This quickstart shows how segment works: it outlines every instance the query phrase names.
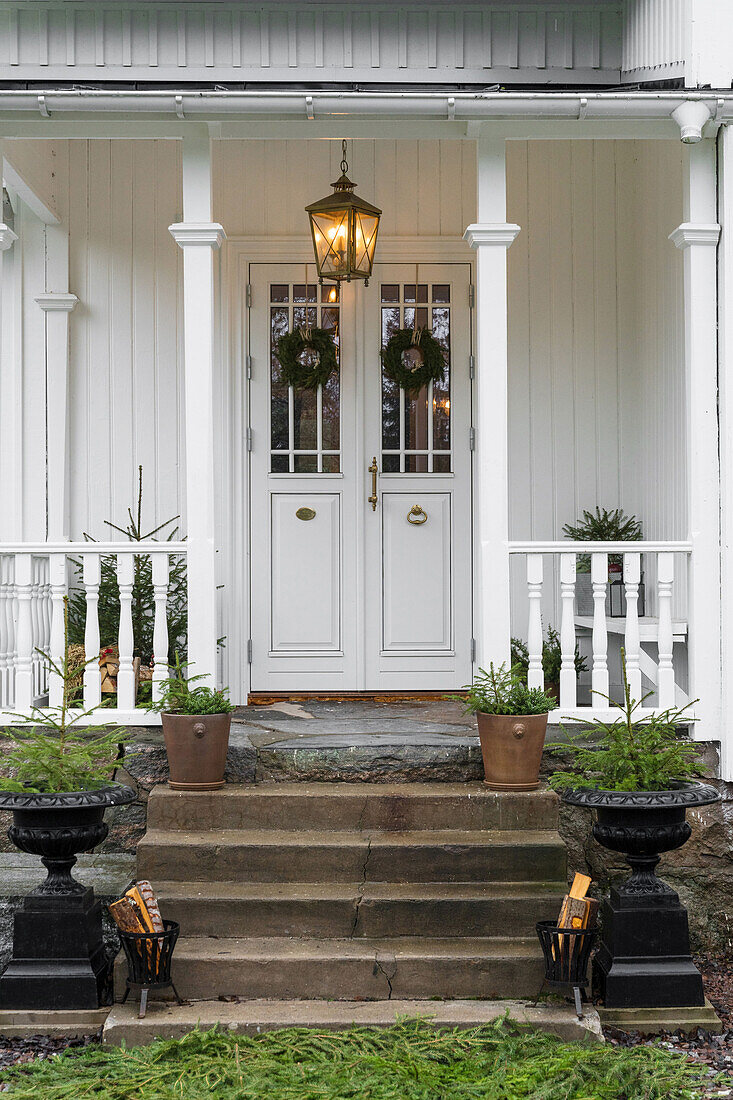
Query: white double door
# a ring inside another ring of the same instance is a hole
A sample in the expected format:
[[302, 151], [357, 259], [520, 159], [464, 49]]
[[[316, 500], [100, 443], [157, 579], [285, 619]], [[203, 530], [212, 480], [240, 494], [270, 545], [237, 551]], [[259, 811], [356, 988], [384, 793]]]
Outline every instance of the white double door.
[[[472, 653], [471, 390], [470, 265], [430, 264], [376, 264], [370, 284], [318, 285], [313, 264], [281, 264], [250, 264], [249, 349], [251, 690], [277, 692], [451, 690], [470, 680]], [[414, 395], [384, 376], [379, 352], [391, 333], [401, 328], [430, 329], [445, 351], [445, 377]], [[275, 350], [279, 334], [310, 325], [332, 330], [338, 346], [339, 369], [317, 392], [285, 385]]]

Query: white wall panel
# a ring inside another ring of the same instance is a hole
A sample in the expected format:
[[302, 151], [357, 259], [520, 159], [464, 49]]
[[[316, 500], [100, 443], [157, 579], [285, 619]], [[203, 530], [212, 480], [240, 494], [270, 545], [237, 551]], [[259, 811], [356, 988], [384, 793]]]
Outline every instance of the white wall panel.
[[127, 508], [135, 502], [138, 464], [144, 465], [144, 518], [151, 525], [182, 511], [184, 498], [182, 396], [179, 279], [179, 252], [166, 227], [180, 218], [180, 162], [177, 142], [77, 141], [69, 143], [70, 286], [80, 299], [71, 321], [70, 393], [71, 531], [78, 538], [85, 530], [97, 538], [105, 537], [107, 518], [124, 527]]
[[[358, 192], [383, 209], [380, 234], [401, 236], [434, 235], [461, 237], [464, 229], [475, 217], [475, 157], [473, 143], [464, 141], [403, 141], [360, 141], [348, 144], [349, 177], [356, 182]], [[341, 141], [253, 141], [223, 141], [215, 144], [215, 214], [230, 236], [243, 235], [292, 236], [308, 232], [304, 206], [330, 192], [330, 183], [340, 175]]]
[[[678, 142], [569, 142], [511, 142], [508, 147], [508, 218], [523, 228], [509, 252], [510, 335], [509, 356], [511, 536], [516, 539], [561, 539], [563, 527], [585, 509], [621, 507], [642, 519], [646, 538], [679, 540], [687, 536], [681, 312], [682, 262], [666, 237], [682, 218], [682, 153]], [[514, 628], [524, 634], [526, 611], [525, 577], [513, 577]], [[546, 563], [544, 619], [557, 625], [559, 618], [551, 593], [559, 586]]]

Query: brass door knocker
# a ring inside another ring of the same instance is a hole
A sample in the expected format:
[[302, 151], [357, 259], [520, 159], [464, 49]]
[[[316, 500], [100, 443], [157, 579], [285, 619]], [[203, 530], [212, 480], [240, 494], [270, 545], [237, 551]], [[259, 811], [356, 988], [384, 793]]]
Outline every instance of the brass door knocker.
[[411, 509], [407, 516], [407, 521], [412, 525], [421, 525], [425, 523], [428, 518], [427, 514], [420, 505], [414, 505]]

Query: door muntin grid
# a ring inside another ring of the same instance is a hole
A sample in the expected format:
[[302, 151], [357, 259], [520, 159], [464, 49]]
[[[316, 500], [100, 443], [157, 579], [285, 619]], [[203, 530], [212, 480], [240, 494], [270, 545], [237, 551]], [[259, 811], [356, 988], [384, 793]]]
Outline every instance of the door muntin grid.
[[[339, 286], [322, 284], [277, 282], [269, 286], [270, 373], [270, 472], [278, 474], [340, 473], [340, 454], [340, 311]], [[308, 325], [333, 331], [339, 367], [326, 384], [315, 391], [287, 385], [282, 378], [281, 366], [276, 354], [277, 340], [285, 333]]]
[[382, 447], [382, 473], [410, 473], [447, 474], [452, 472], [450, 416], [451, 325], [450, 285], [445, 283], [418, 283], [382, 283], [380, 289], [381, 329], [382, 347], [386, 345], [392, 334], [401, 328], [428, 328], [444, 350], [445, 366], [443, 379], [425, 386], [416, 394], [408, 394], [381, 371]]

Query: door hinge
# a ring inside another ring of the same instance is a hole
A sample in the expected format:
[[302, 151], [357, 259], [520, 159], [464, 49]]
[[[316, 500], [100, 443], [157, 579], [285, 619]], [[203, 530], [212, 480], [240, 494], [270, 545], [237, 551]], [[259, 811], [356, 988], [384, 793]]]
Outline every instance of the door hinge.
[[476, 430], [474, 426], [469, 429], [469, 448], [471, 452], [475, 451], [476, 439]]
[[250, 638], [247, 642], [247, 648], [246, 646], [247, 654], [247, 660], [250, 665], [252, 662], [252, 639]]
[[246, 448], [249, 453], [253, 450], [253, 431], [251, 427], [247, 427], [246, 432]]
[[468, 290], [468, 300], [469, 308], [472, 309], [475, 307], [475, 285], [471, 283]]
[[476, 658], [476, 639], [471, 637], [470, 644], [470, 656], [471, 662], [475, 662]]
[[247, 283], [245, 290], [245, 302], [247, 308], [251, 308], [252, 302], [252, 288], [250, 283]]
[[246, 375], [247, 379], [252, 379], [252, 357], [248, 354], [246, 357]]
[[469, 376], [472, 381], [475, 376], [475, 357], [472, 353], [469, 357]]

